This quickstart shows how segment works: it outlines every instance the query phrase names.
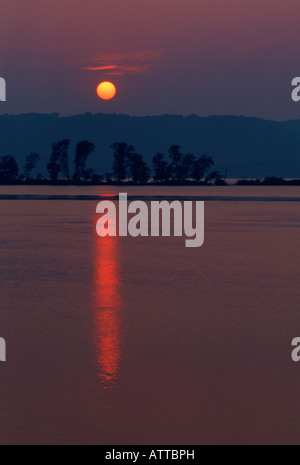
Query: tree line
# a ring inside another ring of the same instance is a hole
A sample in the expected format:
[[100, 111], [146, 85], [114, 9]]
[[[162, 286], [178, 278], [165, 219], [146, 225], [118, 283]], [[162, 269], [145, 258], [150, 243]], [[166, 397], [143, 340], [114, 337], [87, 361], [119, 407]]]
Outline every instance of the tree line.
[[179, 144], [170, 146], [167, 158], [164, 153], [158, 153], [153, 157], [151, 169], [147, 164], [141, 154], [137, 153], [135, 147], [124, 142], [114, 143], [111, 147], [113, 154], [112, 172], [101, 175], [87, 166], [88, 159], [96, 150], [96, 146], [88, 140], [80, 141], [76, 146], [74, 157], [72, 161], [69, 152], [71, 140], [66, 139], [52, 144], [51, 154], [47, 166], [48, 177], [46, 178], [40, 174], [33, 178], [33, 173], [41, 159], [40, 155], [36, 153], [30, 153], [26, 158], [24, 166], [20, 169], [15, 158], [9, 155], [0, 157], [0, 183], [11, 183], [18, 182], [23, 183], [46, 182], [55, 184], [60, 183], [88, 184], [117, 183], [127, 182], [137, 184], [146, 184], [152, 181], [158, 184], [193, 182], [207, 184], [225, 184], [224, 177], [217, 171], [213, 170], [214, 164], [213, 158], [207, 154], [197, 157], [191, 153], [184, 154]]

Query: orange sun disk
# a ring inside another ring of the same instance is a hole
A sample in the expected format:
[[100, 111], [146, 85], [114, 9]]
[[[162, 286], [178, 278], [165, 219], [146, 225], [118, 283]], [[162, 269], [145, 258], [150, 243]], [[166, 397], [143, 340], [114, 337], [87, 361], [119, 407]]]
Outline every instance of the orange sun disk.
[[103, 82], [99, 84], [97, 88], [97, 93], [99, 97], [103, 100], [110, 100], [114, 98], [116, 94], [116, 88], [114, 84], [110, 82]]

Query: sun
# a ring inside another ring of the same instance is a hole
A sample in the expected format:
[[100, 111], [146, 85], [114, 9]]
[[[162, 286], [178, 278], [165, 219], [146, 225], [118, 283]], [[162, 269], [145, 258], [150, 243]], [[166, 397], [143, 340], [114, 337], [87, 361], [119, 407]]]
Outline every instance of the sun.
[[114, 98], [116, 94], [117, 91], [115, 86], [113, 83], [109, 82], [103, 82], [99, 84], [97, 88], [97, 93], [100, 99], [101, 98], [103, 100], [110, 100]]

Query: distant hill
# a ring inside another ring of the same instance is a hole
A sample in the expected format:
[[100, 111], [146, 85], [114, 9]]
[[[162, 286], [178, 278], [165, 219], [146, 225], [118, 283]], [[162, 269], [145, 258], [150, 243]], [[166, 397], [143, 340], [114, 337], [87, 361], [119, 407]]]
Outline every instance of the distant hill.
[[228, 169], [228, 177], [262, 177], [267, 176], [300, 177], [300, 121], [277, 122], [245, 117], [223, 116], [200, 117], [196, 116], [187, 117], [172, 115], [145, 117], [132, 117], [125, 115], [86, 114], [77, 116], [61, 117], [56, 114], [26, 114], [22, 115], [0, 115], [0, 155], [13, 155], [22, 167], [26, 155], [32, 152], [38, 152], [43, 158], [38, 170], [39, 172], [46, 173], [46, 165], [50, 155], [52, 143], [69, 137], [72, 141], [71, 151], [74, 152], [75, 144], [81, 139], [89, 139], [97, 145], [97, 152], [90, 158], [89, 165], [100, 173], [111, 172], [112, 154], [110, 147], [112, 143], [124, 141], [135, 146], [138, 152], [142, 154], [150, 165], [154, 154], [158, 152], [167, 152], [170, 145], [175, 144], [181, 145], [184, 152], [192, 152], [198, 155], [207, 154], [214, 157], [217, 170], [224, 172]]

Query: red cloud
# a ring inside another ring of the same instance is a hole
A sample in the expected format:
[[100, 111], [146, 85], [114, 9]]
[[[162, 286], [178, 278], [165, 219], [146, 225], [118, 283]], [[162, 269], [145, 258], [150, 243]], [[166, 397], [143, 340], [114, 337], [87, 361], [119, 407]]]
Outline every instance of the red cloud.
[[158, 52], [150, 51], [145, 51], [141, 52], [137, 52], [120, 54], [106, 54], [89, 61], [94, 63], [89, 66], [82, 68], [89, 71], [105, 71], [105, 75], [114, 75], [137, 74], [148, 72], [154, 66], [155, 62], [159, 56]]

